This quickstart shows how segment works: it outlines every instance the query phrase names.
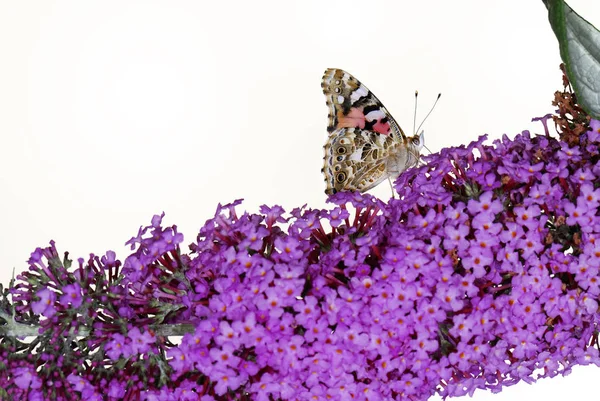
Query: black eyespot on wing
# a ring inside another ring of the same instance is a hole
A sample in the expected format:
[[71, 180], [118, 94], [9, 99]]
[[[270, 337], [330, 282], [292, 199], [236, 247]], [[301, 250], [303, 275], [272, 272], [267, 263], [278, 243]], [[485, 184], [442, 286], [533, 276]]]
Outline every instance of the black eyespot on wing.
[[346, 178], [346, 174], [343, 172], [341, 172], [336, 175], [336, 180], [339, 182], [344, 182], [344, 181]]

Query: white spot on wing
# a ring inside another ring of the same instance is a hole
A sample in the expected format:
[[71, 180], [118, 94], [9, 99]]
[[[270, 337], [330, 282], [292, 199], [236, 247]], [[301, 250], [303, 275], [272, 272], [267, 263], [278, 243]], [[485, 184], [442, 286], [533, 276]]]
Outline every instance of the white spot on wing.
[[349, 160], [357, 162], [362, 162], [362, 153], [357, 151], [354, 151], [348, 158]]
[[368, 93], [368, 92], [367, 88], [363, 85], [360, 86], [360, 87], [351, 94], [351, 102], [353, 103], [357, 101], [362, 97], [366, 96]]
[[380, 110], [373, 110], [365, 115], [366, 120], [369, 122], [382, 119], [386, 116], [384, 112]]
[[341, 95], [340, 94], [337, 98], [337, 100], [339, 104], [343, 104], [344, 100], [344, 97]]

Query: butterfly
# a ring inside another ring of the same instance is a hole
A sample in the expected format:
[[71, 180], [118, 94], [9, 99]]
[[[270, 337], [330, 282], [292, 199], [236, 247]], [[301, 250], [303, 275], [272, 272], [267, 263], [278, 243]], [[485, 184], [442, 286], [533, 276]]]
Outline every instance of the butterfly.
[[388, 111], [370, 90], [349, 73], [339, 69], [327, 69], [324, 74], [321, 85], [326, 98], [326, 103], [329, 109], [328, 128], [329, 135], [324, 148], [324, 166], [322, 170], [325, 177], [326, 187], [325, 194], [330, 195], [340, 191], [354, 191], [365, 192], [387, 179], [394, 179], [405, 170], [416, 165], [420, 157], [420, 151], [424, 145], [424, 134], [407, 137]]

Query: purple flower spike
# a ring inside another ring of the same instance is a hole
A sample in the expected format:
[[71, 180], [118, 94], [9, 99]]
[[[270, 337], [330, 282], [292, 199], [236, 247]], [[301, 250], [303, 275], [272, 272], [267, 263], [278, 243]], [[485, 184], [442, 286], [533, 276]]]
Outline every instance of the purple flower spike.
[[[28, 330], [35, 342], [21, 342], [16, 335], [2, 337], [0, 344], [0, 395], [13, 399], [66, 400], [313, 400], [424, 400], [437, 393], [443, 397], [472, 394], [480, 388], [496, 392], [517, 382], [569, 373], [574, 365], [600, 364], [598, 333], [600, 285], [600, 123], [582, 114], [567, 94], [558, 92], [555, 102], [560, 114], [541, 118], [546, 134], [537, 136], [525, 131], [511, 140], [506, 136], [488, 145], [484, 136], [466, 146], [445, 149], [426, 157], [424, 165], [403, 172], [394, 184], [400, 198], [384, 202], [366, 194], [340, 192], [330, 197], [330, 210], [316, 210], [303, 206], [286, 213], [281, 206], [261, 206], [257, 214], [240, 210], [241, 201], [218, 206], [215, 216], [207, 221], [187, 253], [180, 248], [184, 238], [175, 226], [163, 226], [164, 214], [157, 215], [128, 242], [133, 251], [122, 264], [113, 252], [80, 260], [75, 267], [66, 255], [61, 259], [53, 243], [30, 254], [29, 271], [22, 273], [13, 287], [3, 292], [0, 309], [6, 327]], [[547, 122], [551, 119], [560, 128], [561, 140], [552, 137]]]

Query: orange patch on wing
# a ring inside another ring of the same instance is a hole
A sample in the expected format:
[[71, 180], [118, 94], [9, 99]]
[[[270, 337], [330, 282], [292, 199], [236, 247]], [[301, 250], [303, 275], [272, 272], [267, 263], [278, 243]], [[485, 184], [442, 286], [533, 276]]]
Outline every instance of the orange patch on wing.
[[344, 115], [341, 113], [338, 114], [338, 128], [358, 128], [363, 129], [365, 126], [365, 116], [362, 109], [355, 108], [351, 108], [348, 114]]

